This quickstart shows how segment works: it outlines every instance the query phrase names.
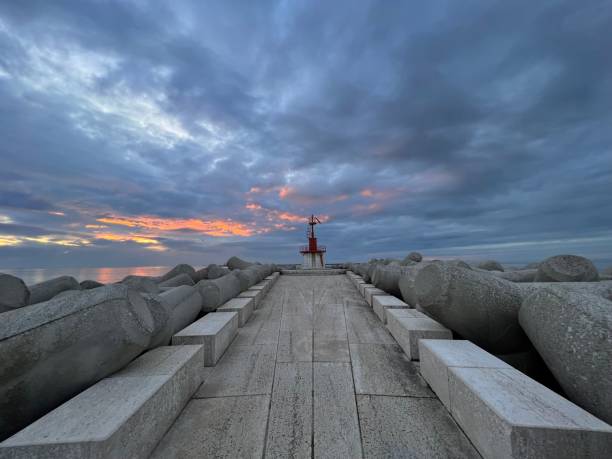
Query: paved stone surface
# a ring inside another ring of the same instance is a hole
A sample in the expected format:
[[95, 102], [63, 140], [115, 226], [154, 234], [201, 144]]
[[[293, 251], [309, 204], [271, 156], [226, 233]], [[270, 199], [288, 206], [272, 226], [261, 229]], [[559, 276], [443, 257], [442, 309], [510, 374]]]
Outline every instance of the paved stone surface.
[[419, 458], [480, 458], [478, 454], [457, 426], [442, 404], [436, 399], [393, 397], [358, 395], [357, 399], [362, 429], [364, 456], [369, 457]]
[[215, 367], [209, 368], [204, 382], [192, 400], [158, 446], [154, 457], [351, 457], [473, 457], [472, 447], [420, 376], [418, 364], [410, 361], [347, 276], [310, 276], [280, 276], [270, 290], [261, 298], [258, 306]]

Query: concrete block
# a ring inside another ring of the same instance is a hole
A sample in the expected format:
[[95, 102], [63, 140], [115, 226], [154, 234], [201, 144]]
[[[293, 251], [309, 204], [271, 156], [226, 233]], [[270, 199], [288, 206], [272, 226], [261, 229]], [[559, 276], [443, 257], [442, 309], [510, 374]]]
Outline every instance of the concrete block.
[[431, 318], [417, 318], [404, 316], [397, 317], [391, 314], [387, 314], [387, 327], [400, 346], [411, 360], [419, 360], [419, 351], [418, 344], [420, 339], [452, 339], [452, 332], [448, 329]]
[[32, 285], [28, 287], [30, 293], [29, 300], [29, 304], [34, 304], [50, 300], [55, 296], [64, 291], [69, 290], [82, 290], [81, 286], [75, 278], [70, 276], [62, 276], [55, 278]]
[[380, 289], [375, 287], [373, 288], [367, 287], [369, 288], [364, 289], [364, 297], [367, 303], [372, 307], [373, 305], [373, 297], [376, 295], [388, 295], [386, 292]]
[[494, 368], [511, 369], [511, 366], [483, 350], [468, 340], [438, 340], [420, 339], [419, 344], [420, 370], [421, 374], [444, 405], [450, 412], [451, 404], [449, 390], [449, 369], [455, 367]]
[[407, 309], [411, 307], [403, 301], [393, 296], [387, 295], [385, 296], [377, 295], [373, 297], [373, 309], [375, 313], [383, 323], [387, 324], [386, 312], [384, 312], [388, 309]]
[[97, 383], [0, 444], [0, 457], [23, 458], [101, 458], [117, 457], [146, 458], [174, 421], [202, 381], [202, 346], [197, 346], [159, 347], [145, 354], [120, 372]]
[[29, 304], [30, 292], [26, 285], [21, 279], [9, 274], [0, 273], [0, 313], [14, 309], [20, 308]]
[[357, 286], [360, 293], [364, 298], [365, 296], [365, 289], [368, 288], [375, 288], [374, 285], [366, 283], [359, 283], [358, 286]]
[[253, 301], [253, 305], [255, 309], [258, 307], [263, 297], [264, 296], [260, 290], [253, 290], [249, 289], [239, 294], [236, 298], [251, 298]]
[[173, 334], [181, 330], [194, 321], [198, 316], [202, 309], [202, 298], [199, 292], [195, 287], [186, 285], [174, 287], [162, 292], [159, 297], [170, 315], [170, 321]]
[[451, 414], [475, 446], [484, 457], [507, 458], [574, 458], [579, 457], [600, 458], [609, 457], [612, 446], [612, 427], [540, 384], [513, 368], [481, 368], [455, 367], [449, 369], [449, 384], [451, 404]]
[[249, 319], [254, 309], [254, 302], [253, 298], [233, 298], [227, 302], [217, 309], [217, 312], [226, 312], [233, 311], [238, 312], [239, 318], [239, 327], [242, 328], [246, 323]]
[[214, 366], [234, 339], [238, 330], [239, 320], [239, 316], [237, 312], [217, 312], [208, 314], [179, 332], [172, 337], [172, 345], [200, 344], [203, 345], [203, 360], [204, 366]]

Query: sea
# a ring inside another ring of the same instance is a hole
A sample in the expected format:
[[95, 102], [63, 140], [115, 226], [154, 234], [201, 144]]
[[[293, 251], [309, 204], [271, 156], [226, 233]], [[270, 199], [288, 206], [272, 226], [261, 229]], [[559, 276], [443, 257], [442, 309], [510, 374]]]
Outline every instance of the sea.
[[128, 275], [151, 276], [157, 276], [162, 275], [172, 269], [172, 266], [141, 266], [137, 267], [123, 267], [73, 268], [32, 268], [4, 269], [0, 268], [0, 272], [11, 274], [22, 279], [28, 285], [34, 284], [60, 276], [67, 275], [75, 277], [79, 282], [85, 280], [95, 280], [104, 284], [116, 282], [121, 280]]

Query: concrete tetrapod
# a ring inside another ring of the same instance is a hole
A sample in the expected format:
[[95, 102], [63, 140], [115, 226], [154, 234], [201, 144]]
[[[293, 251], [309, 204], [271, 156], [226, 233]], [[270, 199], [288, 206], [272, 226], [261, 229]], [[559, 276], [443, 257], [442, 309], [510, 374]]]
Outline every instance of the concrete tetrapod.
[[195, 283], [208, 278], [208, 272], [207, 268], [200, 268], [202, 269], [196, 271], [192, 277], [194, 282]]
[[399, 280], [404, 271], [410, 269], [409, 267], [404, 267], [396, 265], [378, 265], [373, 270], [371, 278], [371, 283], [375, 286], [391, 295], [400, 297], [401, 293], [399, 286]]
[[526, 333], [563, 389], [571, 400], [608, 423], [612, 425], [612, 302], [596, 295], [569, 291], [561, 288], [547, 287], [536, 292], [526, 298], [519, 312], [519, 321]]
[[160, 289], [156, 282], [155, 278], [144, 276], [129, 275], [124, 278], [120, 283], [126, 285], [130, 288], [143, 293], [147, 293], [156, 294], [160, 292]]
[[514, 282], [521, 283], [534, 282], [537, 274], [537, 269], [521, 269], [521, 270], [502, 272], [491, 271], [491, 274], [493, 274], [500, 278]]
[[29, 304], [30, 292], [28, 288], [21, 279], [8, 274], [0, 273], [0, 313], [23, 307]]
[[254, 264], [249, 262], [248, 262], [239, 258], [240, 257], [233, 256], [226, 262], [226, 266], [232, 270], [236, 269], [240, 269], [241, 270], [245, 269]]
[[187, 285], [191, 286], [195, 285], [193, 280], [191, 276], [187, 274], [183, 273], [158, 284], [160, 288], [169, 287], [177, 287], [183, 285]]
[[104, 286], [104, 284], [94, 280], [85, 280], [80, 282], [80, 285], [82, 289], [87, 290]]
[[0, 354], [2, 358], [2, 371], [0, 375], [0, 433], [0, 439], [4, 439], [96, 382], [123, 367], [147, 348], [155, 324], [145, 301], [138, 293], [123, 285], [115, 284], [82, 292], [77, 296], [55, 299], [5, 313], [0, 324]]
[[583, 257], [571, 255], [559, 255], [548, 258], [539, 265], [536, 277], [536, 282], [587, 282], [596, 281], [600, 278], [597, 269], [589, 259]]
[[75, 278], [71, 276], [61, 276], [46, 281], [29, 286], [30, 294], [29, 304], [34, 304], [50, 300], [52, 298], [61, 292], [68, 290], [82, 290], [81, 286]]
[[529, 341], [518, 323], [518, 313], [523, 297], [522, 292], [518, 285], [489, 274], [474, 271], [445, 263], [431, 263], [418, 272], [415, 282], [418, 301], [420, 309], [439, 322], [492, 353], [508, 354], [529, 349]]
[[594, 294], [609, 299], [612, 295], [612, 282], [535, 283], [514, 283], [485, 272], [466, 269], [455, 264], [434, 262], [420, 270], [416, 277], [415, 283], [419, 309], [449, 328], [494, 354], [514, 354], [528, 351], [530, 344], [518, 322], [518, 312], [524, 299], [532, 293], [552, 285], [560, 289]]
[[159, 295], [144, 293], [141, 295], [146, 302], [153, 319], [153, 328], [148, 349], [153, 349], [160, 346], [168, 345], [174, 332], [171, 317], [173, 309], [167, 301], [163, 301]]
[[241, 291], [241, 284], [239, 278], [233, 272], [217, 279], [200, 281], [196, 286], [202, 298], [202, 310], [205, 312], [209, 312], [213, 311], [230, 299], [237, 296]]
[[495, 271], [504, 272], [504, 269], [502, 265], [498, 262], [494, 260], [486, 260], [479, 263], [478, 262], [477, 268], [488, 271]]
[[192, 277], [192, 280], [195, 273], [195, 269], [191, 266], [187, 264], [179, 264], [171, 270], [162, 276], [156, 279], [158, 283], [160, 283], [170, 279], [180, 274], [186, 274]]
[[444, 263], [450, 266], [459, 266], [467, 269], [471, 269], [468, 264], [460, 260], [452, 260], [448, 261], [443, 261], [421, 262], [408, 267], [405, 267], [399, 280], [398, 285], [401, 296], [405, 302], [415, 308], [418, 308], [418, 300], [416, 292], [415, 281], [418, 272], [426, 266], [432, 263]]
[[202, 309], [202, 297], [198, 289], [194, 286], [182, 285], [163, 292], [159, 296], [170, 316], [171, 329], [173, 334], [181, 330], [196, 320]]
[[207, 268], [208, 275], [208, 279], [216, 279], [221, 277], [229, 273], [230, 271], [228, 268], [219, 266], [215, 264], [210, 264]]

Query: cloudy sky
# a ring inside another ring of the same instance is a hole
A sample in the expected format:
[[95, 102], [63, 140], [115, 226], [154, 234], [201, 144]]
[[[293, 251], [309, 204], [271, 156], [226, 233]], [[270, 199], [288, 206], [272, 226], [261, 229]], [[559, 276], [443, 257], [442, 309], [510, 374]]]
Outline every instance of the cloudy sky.
[[0, 1], [0, 267], [109, 266], [165, 265], [182, 261], [200, 265], [223, 261], [233, 254], [262, 261], [299, 262], [298, 246], [305, 242], [305, 216], [314, 213], [327, 219], [318, 229], [330, 262], [403, 255], [414, 249], [431, 256], [491, 257], [507, 262], [525, 262], [560, 253], [585, 254], [601, 264], [612, 260], [612, 6], [610, 1], [333, 1], [70, 1]]

